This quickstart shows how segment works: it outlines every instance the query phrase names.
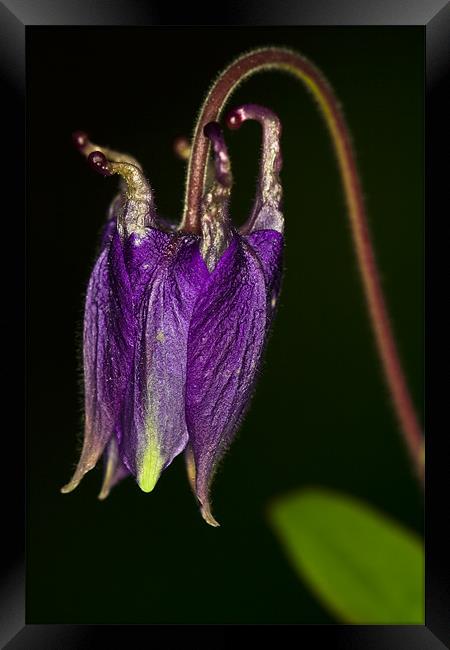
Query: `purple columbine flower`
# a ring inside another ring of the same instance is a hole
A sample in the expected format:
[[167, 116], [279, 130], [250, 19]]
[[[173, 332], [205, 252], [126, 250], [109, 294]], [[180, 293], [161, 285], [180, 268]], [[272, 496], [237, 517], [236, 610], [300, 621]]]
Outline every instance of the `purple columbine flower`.
[[[283, 48], [260, 48], [240, 56], [219, 75], [205, 99], [195, 129], [189, 162], [184, 213], [178, 229], [164, 222], [156, 213], [152, 192], [138, 163], [131, 157], [91, 144], [84, 133], [75, 133], [75, 143], [96, 171], [106, 176], [120, 175], [120, 192], [113, 201], [101, 239], [99, 255], [90, 278], [86, 301], [84, 328], [85, 425], [82, 454], [72, 479], [61, 491], [69, 493], [104, 454], [106, 462], [103, 485], [99, 497], [105, 498], [113, 485], [131, 473], [144, 491], [152, 491], [162, 471], [184, 450], [189, 479], [205, 520], [214, 527], [218, 525], [211, 513], [209, 492], [217, 465], [236, 432], [252, 394], [280, 288], [283, 241], [283, 218], [281, 211], [279, 120], [269, 109], [249, 104], [232, 111], [226, 123], [234, 129], [250, 118], [261, 123], [263, 134], [262, 158], [257, 193], [249, 220], [237, 230], [229, 216], [229, 197], [232, 181], [228, 154], [218, 120], [230, 94], [242, 80], [259, 71], [276, 69], [291, 73], [305, 84], [317, 101], [333, 143], [345, 195], [354, 246], [373, 330], [384, 372], [402, 430], [419, 476], [423, 478], [423, 437], [396, 350], [376, 266], [349, 131], [332, 88], [316, 67], [299, 54]], [[176, 150], [185, 158], [188, 147], [185, 140], [178, 140]], [[205, 174], [211, 144], [214, 163]]]
[[209, 493], [215, 469], [237, 430], [251, 399], [280, 287], [283, 240], [283, 217], [280, 210], [281, 188], [279, 177], [281, 165], [279, 120], [269, 109], [248, 104], [232, 111], [226, 122], [234, 129], [250, 118], [262, 125], [263, 141], [260, 175], [255, 201], [248, 221], [239, 229], [234, 227], [228, 210], [232, 180], [229, 157], [219, 123], [210, 121], [203, 130], [213, 149], [212, 181], [202, 196], [199, 233], [188, 232], [182, 225], [177, 229], [158, 218], [151, 189], [138, 163], [129, 156], [92, 144], [84, 133], [75, 133], [75, 143], [94, 169], [105, 176], [120, 175], [120, 191], [111, 205], [86, 297], [83, 350], [85, 390], [85, 427], [82, 454], [72, 479], [61, 491], [69, 492], [77, 486], [85, 473], [94, 467], [102, 455], [106, 458], [103, 484], [99, 497], [105, 498], [113, 485], [131, 473], [143, 491], [152, 491], [161, 473], [180, 452], [185, 452], [189, 478], [205, 520], [212, 525], [218, 525], [211, 513]]

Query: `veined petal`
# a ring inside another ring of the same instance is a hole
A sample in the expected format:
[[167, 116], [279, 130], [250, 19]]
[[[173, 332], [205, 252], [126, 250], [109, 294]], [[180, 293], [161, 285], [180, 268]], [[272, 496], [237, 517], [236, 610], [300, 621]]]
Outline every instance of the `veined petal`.
[[166, 241], [153, 274], [143, 292], [137, 316], [137, 337], [135, 347], [132, 374], [125, 399], [123, 415], [123, 438], [120, 444], [121, 458], [130, 471], [135, 475], [142, 490], [148, 492], [153, 489], [161, 473], [184, 448], [188, 440], [185, 416], [185, 397], [187, 342], [190, 320], [197, 297], [208, 276], [208, 271], [199, 251], [198, 238], [190, 236], [158, 233], [159, 237], [165, 235]]
[[[279, 267], [275, 262], [281, 252], [282, 238], [278, 232], [268, 231], [267, 240], [256, 242], [256, 246], [237, 233], [208, 279], [195, 306], [189, 333], [186, 393], [186, 417], [195, 468], [195, 490], [202, 507], [202, 515], [210, 525], [218, 525], [211, 513], [209, 498], [209, 489], [217, 464], [231, 441], [248, 406], [253, 390], [263, 350], [270, 317], [268, 306], [273, 279], [279, 272]], [[193, 476], [192, 458], [187, 457], [189, 471]]]
[[80, 459], [71, 481], [61, 489], [63, 493], [69, 492], [77, 486], [84, 474], [95, 466], [107, 443], [111, 437], [122, 406], [124, 391], [129, 376], [135, 332], [132, 308], [132, 293], [123, 256], [123, 248], [117, 231], [115, 231], [110, 241], [101, 252], [91, 275], [86, 296], [83, 349], [85, 390], [85, 422], [83, 446]]
[[[85, 412], [85, 426], [83, 446], [79, 462], [71, 481], [62, 488], [62, 492], [69, 492], [75, 488], [85, 473], [94, 467], [103, 451], [115, 432], [120, 440], [120, 417], [122, 412], [124, 396], [130, 377], [136, 334], [136, 303], [146, 279], [152, 273], [157, 257], [154, 253], [151, 236], [154, 214], [154, 208], [152, 192], [137, 161], [126, 155], [96, 146], [89, 141], [86, 134], [78, 132], [74, 136], [75, 144], [86, 157], [92, 168], [104, 176], [118, 174], [121, 180], [121, 191], [112, 202], [102, 235], [99, 255], [89, 282], [85, 309], [83, 354], [84, 362]], [[144, 245], [140, 248], [147, 253], [146, 263], [142, 263], [142, 253], [137, 255], [131, 254], [143, 241], [151, 247]], [[135, 286], [130, 282], [130, 276]]]
[[282, 263], [284, 243], [284, 239], [282, 234], [275, 230], [259, 230], [254, 232], [250, 235], [244, 236], [244, 239], [250, 246], [256, 254], [261, 264], [265, 276], [267, 303], [267, 328], [269, 328], [275, 313], [281, 286], [282, 274]]
[[134, 312], [135, 320], [139, 319], [139, 312], [141, 308], [141, 303], [145, 293], [157, 269], [161, 262], [163, 252], [174, 235], [170, 235], [155, 228], [146, 228], [143, 234], [133, 233], [125, 239], [123, 246], [124, 250], [124, 259], [128, 274], [133, 297]]

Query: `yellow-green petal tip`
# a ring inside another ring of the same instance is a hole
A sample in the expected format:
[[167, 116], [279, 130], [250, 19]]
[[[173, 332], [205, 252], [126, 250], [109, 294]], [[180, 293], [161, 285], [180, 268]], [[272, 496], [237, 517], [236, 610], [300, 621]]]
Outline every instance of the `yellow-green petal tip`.
[[145, 451], [139, 466], [137, 481], [141, 490], [147, 493], [151, 492], [154, 488], [160, 476], [163, 466], [163, 461], [160, 454], [159, 448], [156, 442], [151, 442]]

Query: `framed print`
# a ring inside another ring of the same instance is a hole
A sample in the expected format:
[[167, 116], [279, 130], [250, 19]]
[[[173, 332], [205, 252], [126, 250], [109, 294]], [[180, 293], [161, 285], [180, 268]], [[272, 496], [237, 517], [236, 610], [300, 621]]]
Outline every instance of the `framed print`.
[[[329, 4], [285, 3], [283, 12], [269, 2], [217, 16], [169, 16], [159, 3], [64, 3], [57, 9], [25, 2], [2, 2], [1, 46], [6, 174], [5, 278], [7, 386], [5, 411], [16, 417], [5, 432], [7, 530], [2, 603], [2, 641], [6, 647], [93, 648], [110, 639], [126, 643], [160, 633], [170, 646], [190, 634], [213, 633], [227, 641], [244, 627], [278, 635], [293, 625], [300, 641], [323, 642], [338, 648], [441, 648], [449, 646], [447, 532], [437, 504], [447, 495], [443, 430], [429, 396], [440, 388], [428, 371], [439, 338], [432, 325], [439, 321], [429, 290], [437, 248], [443, 169], [437, 155], [442, 152], [450, 17], [447, 5], [438, 2], [401, 9], [388, 1], [374, 10], [347, 1], [335, 13]], [[23, 341], [26, 346], [26, 399], [20, 395]], [[26, 436], [19, 437], [17, 415], [26, 411]]]

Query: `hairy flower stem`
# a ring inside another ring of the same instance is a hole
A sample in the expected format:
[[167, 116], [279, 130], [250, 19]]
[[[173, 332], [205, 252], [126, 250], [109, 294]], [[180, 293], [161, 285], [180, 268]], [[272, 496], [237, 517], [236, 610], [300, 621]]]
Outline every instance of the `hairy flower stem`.
[[423, 481], [424, 467], [424, 445], [422, 432], [404, 376], [388, 316], [369, 232], [359, 178], [348, 128], [336, 98], [329, 84], [313, 64], [295, 52], [278, 48], [263, 48], [244, 55], [232, 63], [219, 77], [210, 90], [200, 112], [194, 133], [188, 171], [185, 200], [185, 210], [180, 228], [183, 232], [200, 233], [200, 211], [209, 151], [209, 140], [202, 134], [206, 123], [217, 121], [229, 96], [243, 80], [257, 72], [268, 70], [281, 70], [292, 74], [303, 82], [311, 92], [316, 101], [328, 127], [335, 151], [342, 181], [356, 254], [372, 326], [385, 377], [404, 439], [419, 478]]

